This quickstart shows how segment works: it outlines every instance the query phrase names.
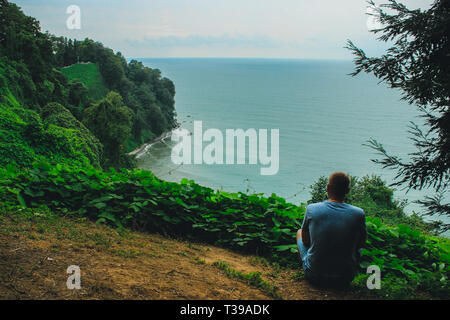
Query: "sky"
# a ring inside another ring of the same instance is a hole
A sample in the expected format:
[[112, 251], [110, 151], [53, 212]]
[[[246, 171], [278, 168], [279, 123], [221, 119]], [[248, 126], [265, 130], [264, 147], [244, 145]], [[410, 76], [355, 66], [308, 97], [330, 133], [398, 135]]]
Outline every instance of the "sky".
[[[101, 42], [106, 46], [121, 52], [128, 58], [163, 57], [250, 57], [273, 58], [328, 59], [352, 59], [351, 53], [344, 48], [346, 41], [350, 39], [369, 54], [375, 56], [383, 53], [387, 45], [379, 42], [369, 28], [373, 23], [368, 23], [368, 4], [366, 0], [173, 0], [31, 0], [9, 0], [22, 8], [25, 14], [35, 17], [40, 21], [42, 30], [57, 35], [81, 40], [87, 37]], [[80, 11], [80, 29], [69, 29], [66, 23], [73, 13], [66, 10], [72, 5], [77, 5]], [[410, 9], [428, 9], [434, 0], [400, 0]], [[388, 0], [374, 1], [378, 5]]]

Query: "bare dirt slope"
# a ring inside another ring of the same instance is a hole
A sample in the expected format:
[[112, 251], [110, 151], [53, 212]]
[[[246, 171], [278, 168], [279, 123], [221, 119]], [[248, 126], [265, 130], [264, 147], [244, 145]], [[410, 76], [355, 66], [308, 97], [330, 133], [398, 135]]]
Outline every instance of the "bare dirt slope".
[[[243, 299], [270, 299], [274, 298], [265, 290], [257, 287], [244, 280], [231, 277], [213, 263], [217, 261], [224, 261], [233, 269], [242, 273], [260, 272], [264, 281], [279, 288], [278, 293], [284, 299], [358, 299], [359, 297], [348, 292], [326, 291], [311, 287], [302, 277], [298, 270], [284, 269], [268, 263], [264, 259], [254, 256], [238, 254], [232, 251], [208, 245], [171, 239], [158, 235], [133, 232], [120, 233], [116, 229], [86, 221], [77, 221], [65, 218], [41, 219], [35, 218], [27, 219], [14, 215], [0, 215], [0, 299]], [[67, 290], [66, 280], [70, 275], [66, 273], [67, 267], [75, 264], [81, 268], [81, 290]]]

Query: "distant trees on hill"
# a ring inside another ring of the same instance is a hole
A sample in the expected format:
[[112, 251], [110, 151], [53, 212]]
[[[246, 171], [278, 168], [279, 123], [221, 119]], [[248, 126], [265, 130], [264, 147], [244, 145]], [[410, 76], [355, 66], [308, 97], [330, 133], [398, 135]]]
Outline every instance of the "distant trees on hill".
[[[79, 120], [88, 119], [95, 116], [91, 113], [100, 111], [99, 104], [112, 103], [111, 99], [121, 102], [120, 110], [130, 109], [118, 118], [112, 117], [104, 118], [111, 122], [104, 125], [124, 129], [123, 135], [116, 132], [121, 139], [103, 139], [103, 132], [96, 131], [94, 126], [88, 126], [101, 141], [109, 146], [110, 153], [105, 152], [106, 158], [102, 163], [118, 166], [131, 164], [125, 153], [176, 125], [174, 103], [175, 87], [172, 81], [161, 76], [160, 70], [146, 67], [140, 62], [132, 60], [129, 64], [121, 53], [105, 47], [102, 43], [87, 39], [80, 41], [55, 36], [40, 31], [40, 24], [36, 19], [24, 15], [18, 6], [5, 0], [0, 0], [0, 62], [2, 73], [0, 77], [0, 96], [8, 91], [25, 107], [40, 113], [43, 107], [50, 103], [58, 103], [65, 107]], [[99, 102], [92, 101], [87, 93], [89, 89], [78, 80], [69, 81], [60, 71], [61, 68], [79, 62], [92, 62], [97, 64], [101, 75], [108, 90], [116, 92]], [[129, 125], [123, 125], [122, 120], [125, 113], [129, 114]], [[121, 150], [121, 157], [116, 154], [116, 150]], [[115, 142], [122, 145], [112, 146]]]
[[113, 90], [122, 96], [124, 104], [130, 108], [134, 114], [132, 130], [132, 139], [136, 146], [146, 141], [154, 135], [159, 135], [165, 130], [173, 128], [176, 124], [174, 103], [175, 87], [172, 81], [161, 76], [160, 70], [146, 67], [140, 62], [132, 60], [128, 63], [120, 52], [114, 53], [111, 49], [104, 47], [102, 43], [87, 39], [80, 41], [59, 37], [51, 36], [55, 62], [58, 67], [68, 66], [80, 62], [90, 62], [97, 63], [101, 74], [109, 90]]

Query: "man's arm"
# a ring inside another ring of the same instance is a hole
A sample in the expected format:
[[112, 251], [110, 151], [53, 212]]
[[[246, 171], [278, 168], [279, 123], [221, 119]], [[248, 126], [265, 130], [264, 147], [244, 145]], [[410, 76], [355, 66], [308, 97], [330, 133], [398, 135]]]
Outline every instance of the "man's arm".
[[304, 218], [302, 225], [302, 228], [300, 229], [300, 233], [302, 240], [303, 244], [307, 247], [309, 247], [311, 243], [310, 239], [309, 226], [309, 218], [308, 211], [306, 210]]
[[302, 228], [301, 235], [302, 240], [303, 244], [307, 247], [309, 247], [311, 243], [310, 239], [310, 235], [309, 230], [308, 228]]

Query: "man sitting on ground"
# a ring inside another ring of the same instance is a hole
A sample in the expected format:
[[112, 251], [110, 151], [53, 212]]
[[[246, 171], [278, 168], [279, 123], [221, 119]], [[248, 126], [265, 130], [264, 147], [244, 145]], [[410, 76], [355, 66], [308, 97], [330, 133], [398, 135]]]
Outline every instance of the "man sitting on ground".
[[327, 186], [328, 200], [323, 202], [308, 205], [306, 211], [302, 227], [297, 233], [297, 243], [306, 279], [317, 285], [333, 287], [347, 287], [356, 275], [359, 263], [360, 250], [365, 244], [367, 236], [364, 211], [360, 208], [344, 203], [344, 199], [350, 190], [350, 177], [342, 172], [336, 172], [330, 175]]

